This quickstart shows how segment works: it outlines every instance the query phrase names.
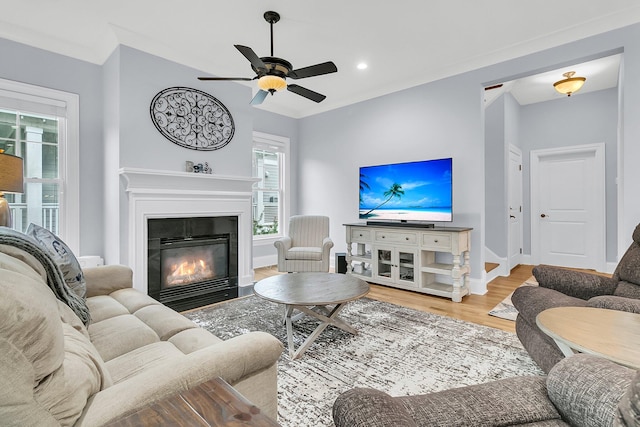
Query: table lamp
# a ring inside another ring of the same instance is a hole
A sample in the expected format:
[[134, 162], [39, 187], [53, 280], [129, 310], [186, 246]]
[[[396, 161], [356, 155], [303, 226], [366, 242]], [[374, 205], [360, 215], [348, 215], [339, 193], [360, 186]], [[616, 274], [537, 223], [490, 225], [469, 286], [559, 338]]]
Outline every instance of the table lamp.
[[9, 209], [9, 205], [7, 201], [4, 197], [3, 191], [19, 193], [23, 193], [23, 162], [22, 158], [4, 153], [4, 150], [0, 149], [0, 226], [4, 226], [11, 227], [12, 223], [11, 213]]

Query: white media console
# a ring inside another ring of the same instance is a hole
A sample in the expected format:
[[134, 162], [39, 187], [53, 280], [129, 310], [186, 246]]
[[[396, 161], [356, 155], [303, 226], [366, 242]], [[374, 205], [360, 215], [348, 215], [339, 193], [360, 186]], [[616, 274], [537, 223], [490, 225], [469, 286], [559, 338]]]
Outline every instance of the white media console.
[[[352, 274], [369, 282], [450, 298], [455, 302], [461, 302], [463, 296], [469, 294], [469, 256], [471, 228], [443, 227], [425, 228], [406, 225], [371, 225], [363, 223], [345, 224], [346, 232], [347, 252], [346, 256], [347, 274]], [[452, 263], [437, 263], [435, 253], [446, 253], [452, 255]], [[351, 247], [355, 243], [355, 251]]]

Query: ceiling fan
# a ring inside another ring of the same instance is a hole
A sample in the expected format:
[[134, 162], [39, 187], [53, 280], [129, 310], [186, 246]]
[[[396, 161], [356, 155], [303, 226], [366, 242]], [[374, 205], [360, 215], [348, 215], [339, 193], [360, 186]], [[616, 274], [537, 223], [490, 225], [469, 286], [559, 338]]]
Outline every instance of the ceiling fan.
[[287, 84], [286, 78], [299, 79], [337, 72], [337, 68], [334, 63], [330, 61], [294, 70], [291, 63], [281, 58], [273, 57], [273, 25], [280, 20], [280, 15], [273, 11], [268, 11], [263, 14], [265, 20], [270, 24], [271, 34], [271, 56], [265, 57], [258, 57], [250, 47], [239, 45], [234, 45], [250, 62], [253, 70], [256, 74], [254, 78], [236, 77], [198, 77], [199, 80], [214, 81], [245, 81], [258, 80], [259, 92], [252, 98], [251, 105], [261, 104], [269, 93], [274, 93], [285, 88], [289, 91], [309, 99], [318, 103], [324, 100], [326, 96], [295, 84]]

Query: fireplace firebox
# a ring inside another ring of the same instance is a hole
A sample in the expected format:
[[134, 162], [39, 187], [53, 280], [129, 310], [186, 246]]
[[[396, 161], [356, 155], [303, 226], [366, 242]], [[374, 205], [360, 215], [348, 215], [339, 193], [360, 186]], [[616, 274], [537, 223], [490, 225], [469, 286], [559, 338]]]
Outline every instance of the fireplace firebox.
[[233, 298], [238, 297], [238, 217], [224, 216], [222, 217], [162, 218], [148, 220], [148, 294], [164, 304], [178, 311], [182, 311]]

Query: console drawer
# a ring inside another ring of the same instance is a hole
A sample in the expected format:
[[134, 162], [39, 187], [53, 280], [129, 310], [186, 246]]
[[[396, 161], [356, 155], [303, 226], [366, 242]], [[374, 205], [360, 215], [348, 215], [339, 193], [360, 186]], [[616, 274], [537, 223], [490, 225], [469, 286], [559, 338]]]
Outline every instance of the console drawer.
[[451, 234], [443, 233], [426, 233], [422, 235], [422, 247], [426, 249], [434, 250], [438, 250], [451, 251], [452, 243]]
[[372, 231], [367, 229], [361, 228], [352, 228], [351, 231], [351, 241], [357, 242], [361, 241], [368, 242], [372, 240], [371, 235]]
[[416, 233], [391, 232], [387, 231], [376, 231], [375, 238], [376, 242], [389, 243], [410, 244], [415, 245], [417, 242], [417, 237]]

